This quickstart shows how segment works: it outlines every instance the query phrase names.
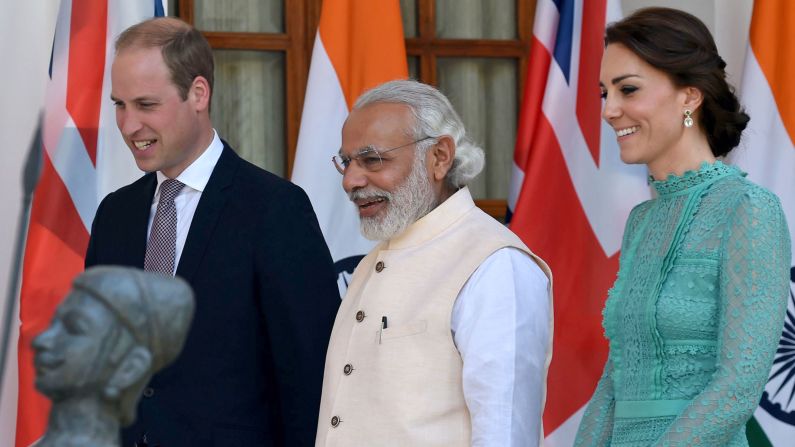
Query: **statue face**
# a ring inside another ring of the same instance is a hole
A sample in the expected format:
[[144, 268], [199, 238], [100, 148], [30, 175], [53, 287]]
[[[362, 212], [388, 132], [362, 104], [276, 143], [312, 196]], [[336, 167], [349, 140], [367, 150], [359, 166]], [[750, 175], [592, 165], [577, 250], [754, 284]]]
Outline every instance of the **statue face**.
[[109, 349], [116, 341], [112, 333], [116, 318], [105, 305], [82, 291], [72, 291], [58, 308], [49, 328], [35, 338], [32, 344], [35, 352], [34, 363], [36, 374], [36, 387], [44, 394], [54, 400], [75, 396], [99, 394], [111, 372], [111, 367], [108, 363]]

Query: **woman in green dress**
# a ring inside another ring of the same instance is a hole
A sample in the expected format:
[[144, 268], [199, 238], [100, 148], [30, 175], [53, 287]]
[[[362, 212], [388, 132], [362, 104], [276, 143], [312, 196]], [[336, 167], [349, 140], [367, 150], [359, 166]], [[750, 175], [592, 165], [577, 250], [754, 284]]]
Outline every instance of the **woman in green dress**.
[[785, 220], [777, 196], [745, 179], [745, 173], [718, 160], [736, 146], [749, 119], [725, 79], [724, 63], [705, 24], [688, 13], [664, 8], [647, 8], [607, 27], [600, 79], [604, 101], [603, 118], [615, 130], [624, 163], [646, 163], [656, 197], [633, 208], [626, 225], [617, 280], [609, 293], [602, 321], [611, 348], [604, 371], [580, 425], [575, 446], [748, 446], [744, 427], [759, 402], [781, 334], [789, 290], [790, 242]]

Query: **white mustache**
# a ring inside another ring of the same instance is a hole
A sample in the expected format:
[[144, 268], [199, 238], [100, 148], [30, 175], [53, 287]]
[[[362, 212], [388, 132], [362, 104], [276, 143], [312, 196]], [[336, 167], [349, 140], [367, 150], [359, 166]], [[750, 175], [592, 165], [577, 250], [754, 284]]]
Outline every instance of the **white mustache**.
[[349, 200], [353, 201], [360, 200], [374, 200], [383, 198], [383, 199], [391, 201], [393, 197], [392, 193], [388, 191], [370, 187], [365, 189], [357, 189], [352, 191], [348, 193]]

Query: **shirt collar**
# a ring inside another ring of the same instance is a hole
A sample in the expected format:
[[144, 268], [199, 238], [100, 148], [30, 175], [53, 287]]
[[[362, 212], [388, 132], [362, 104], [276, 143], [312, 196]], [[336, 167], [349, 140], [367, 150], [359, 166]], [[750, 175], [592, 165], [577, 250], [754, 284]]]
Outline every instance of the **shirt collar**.
[[[207, 149], [175, 179], [197, 191], [202, 192], [206, 186], [217, 162], [223, 151], [223, 144], [214, 128], [213, 131], [213, 138]], [[162, 172], [158, 171], [156, 172], [159, 193], [160, 184], [168, 178]]]

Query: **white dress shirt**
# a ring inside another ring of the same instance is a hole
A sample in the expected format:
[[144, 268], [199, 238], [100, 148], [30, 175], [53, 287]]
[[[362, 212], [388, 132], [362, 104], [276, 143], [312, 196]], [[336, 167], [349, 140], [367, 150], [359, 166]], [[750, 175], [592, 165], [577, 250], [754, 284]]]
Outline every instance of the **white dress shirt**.
[[[177, 216], [176, 241], [176, 254], [174, 268], [174, 273], [176, 272], [193, 218], [203, 191], [207, 184], [217, 162], [223, 151], [223, 144], [217, 134], [213, 129], [213, 139], [208, 147], [196, 160], [177, 176], [176, 180], [182, 182], [185, 186], [174, 199]], [[157, 180], [157, 185], [150, 211], [147, 232], [147, 241], [150, 233], [160, 196], [160, 185], [168, 178], [161, 171], [156, 172]]]
[[455, 344], [463, 360], [463, 393], [470, 413], [472, 430], [472, 446], [535, 446], [540, 438], [544, 371], [549, 339], [549, 281], [545, 274], [529, 256], [515, 248], [503, 248], [488, 257], [471, 276], [458, 295], [452, 312], [451, 325]]

